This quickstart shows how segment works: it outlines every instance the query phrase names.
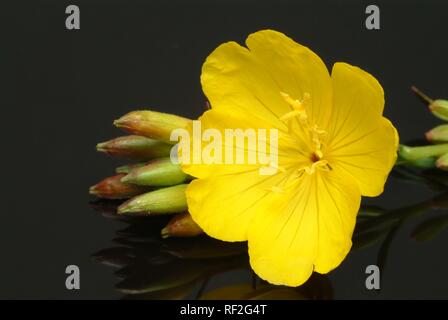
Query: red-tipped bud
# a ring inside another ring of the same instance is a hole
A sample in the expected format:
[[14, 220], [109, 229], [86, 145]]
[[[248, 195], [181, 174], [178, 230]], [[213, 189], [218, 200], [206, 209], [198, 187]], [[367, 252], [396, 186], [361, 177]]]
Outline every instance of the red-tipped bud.
[[199, 235], [203, 233], [203, 231], [194, 221], [189, 213], [182, 213], [173, 217], [166, 226], [166, 227], [162, 229], [161, 234], [163, 238], [174, 237], [191, 237]]
[[89, 189], [90, 194], [95, 195], [98, 197], [108, 199], [126, 199], [143, 193], [148, 190], [148, 188], [121, 182], [121, 180], [126, 174], [120, 174], [106, 178], [97, 184], [93, 186]]

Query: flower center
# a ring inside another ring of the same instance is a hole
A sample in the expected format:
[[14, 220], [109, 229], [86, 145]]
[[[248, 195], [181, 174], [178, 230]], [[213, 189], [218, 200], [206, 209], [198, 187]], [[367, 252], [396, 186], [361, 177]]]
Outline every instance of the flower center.
[[315, 152], [313, 153], [312, 153], [311, 157], [311, 161], [314, 162], [316, 162], [320, 160], [320, 158]]
[[324, 157], [322, 150], [322, 141], [327, 132], [319, 128], [316, 124], [312, 125], [309, 120], [306, 110], [306, 106], [310, 103], [310, 93], [304, 93], [302, 100], [294, 99], [290, 97], [287, 93], [281, 92], [279, 93], [292, 108], [293, 109], [279, 118], [288, 125], [288, 132], [292, 131], [293, 120], [297, 120], [300, 126], [306, 133], [310, 148], [309, 162], [299, 167], [292, 176], [289, 182], [284, 184], [282, 187], [278, 186], [274, 186], [269, 189], [273, 192], [281, 193], [292, 186], [297, 183], [298, 178], [304, 173], [311, 175], [315, 173], [317, 169], [325, 171], [332, 170], [327, 160], [323, 159]]
[[306, 108], [309, 105], [311, 97], [309, 93], [304, 93], [302, 100], [294, 99], [290, 97], [287, 93], [281, 92], [281, 95], [292, 108], [292, 110], [279, 118], [288, 124], [288, 130], [292, 131], [292, 121], [297, 118], [299, 124], [305, 131], [309, 139], [311, 148], [310, 158], [310, 164], [300, 169], [308, 173], [309, 172], [313, 173], [315, 167], [324, 167], [328, 164], [326, 160], [323, 160], [322, 141], [327, 132], [319, 128], [316, 124], [312, 125], [309, 120], [307, 115]]

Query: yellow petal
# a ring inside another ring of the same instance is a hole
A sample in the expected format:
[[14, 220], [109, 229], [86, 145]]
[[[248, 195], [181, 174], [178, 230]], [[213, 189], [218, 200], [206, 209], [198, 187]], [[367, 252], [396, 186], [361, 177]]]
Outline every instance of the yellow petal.
[[[204, 178], [212, 176], [233, 174], [248, 171], [256, 171], [262, 167], [266, 167], [269, 165], [260, 163], [260, 155], [264, 155], [268, 159], [273, 160], [274, 156], [278, 158], [277, 166], [287, 167], [290, 163], [296, 163], [301, 159], [305, 159], [302, 150], [306, 147], [303, 143], [293, 138], [288, 134], [278, 131], [278, 148], [271, 150], [270, 146], [271, 128], [269, 123], [262, 119], [256, 119], [251, 116], [249, 117], [242, 114], [220, 109], [213, 109], [206, 112], [198, 119], [201, 124], [201, 130], [204, 134], [209, 128], [218, 131], [222, 138], [219, 144], [219, 148], [222, 158], [222, 163], [206, 163], [202, 157], [199, 162], [182, 163], [182, 170], [190, 175], [199, 178]], [[237, 145], [235, 138], [232, 144], [226, 144], [225, 131], [230, 129], [253, 130], [256, 136], [256, 146], [249, 146], [247, 138], [243, 146]], [[203, 152], [211, 142], [200, 138], [193, 141], [200, 146]], [[244, 163], [238, 164], [235, 159], [236, 155], [240, 151], [244, 153]], [[226, 153], [233, 154], [234, 163], [225, 163]], [[256, 158], [256, 163], [252, 163], [248, 161], [250, 151]], [[266, 137], [262, 140], [259, 129], [265, 129]], [[193, 142], [190, 145], [190, 159], [193, 160]], [[193, 139], [193, 130], [190, 124], [188, 128], [191, 139]], [[259, 141], [265, 141], [265, 146], [263, 147], [258, 144]]]
[[304, 174], [303, 179], [295, 191], [274, 203], [269, 211], [259, 212], [250, 225], [248, 234], [250, 262], [253, 269], [259, 276], [273, 284], [295, 286], [303, 284], [310, 276], [314, 270], [320, 273], [326, 273], [338, 266], [345, 257], [351, 246], [351, 239], [360, 202], [360, 193], [355, 181], [341, 171], [333, 170], [328, 172], [321, 172], [311, 175]]
[[193, 180], [189, 185], [186, 192], [188, 207], [190, 213], [193, 219], [204, 231], [208, 235], [215, 238], [226, 241], [243, 241], [247, 240], [247, 230], [256, 212], [265, 212], [276, 195], [268, 189], [285, 179], [285, 174], [281, 174], [268, 176], [261, 176], [257, 170], [253, 170], [241, 173], [222, 175], [213, 177]]
[[332, 123], [327, 128], [329, 136], [328, 154], [327, 159], [332, 165], [340, 167], [355, 179], [359, 186], [362, 196], [376, 196], [382, 193], [386, 179], [396, 160], [396, 151], [398, 144], [398, 135], [391, 122], [382, 116], [384, 104], [384, 94], [382, 88], [376, 79], [366, 72], [356, 67], [343, 63], [336, 63], [332, 70], [333, 96]]
[[242, 112], [247, 116], [269, 121], [271, 126], [286, 130], [287, 126], [278, 118], [291, 111], [291, 107], [280, 94], [285, 92], [294, 99], [303, 99], [305, 93], [311, 94], [311, 106], [307, 110], [311, 116], [319, 117], [324, 116], [324, 109], [331, 104], [331, 81], [326, 67], [317, 55], [307, 48], [295, 42], [283, 34], [272, 30], [263, 30], [250, 35], [246, 41], [248, 49], [233, 42], [223, 44], [210, 54], [203, 66], [201, 78], [202, 87], [213, 108], [223, 109], [227, 112]]
[[330, 76], [327, 68], [318, 55], [308, 48], [297, 43], [293, 40], [282, 33], [271, 30], [264, 30], [252, 34], [248, 36], [246, 43], [251, 53], [253, 58], [258, 64], [263, 65], [267, 72], [274, 80], [281, 92], [288, 94], [291, 98], [302, 100], [307, 93], [310, 97], [310, 103], [305, 107], [312, 124], [316, 123], [325, 124], [329, 119], [328, 109], [331, 105], [332, 89]]

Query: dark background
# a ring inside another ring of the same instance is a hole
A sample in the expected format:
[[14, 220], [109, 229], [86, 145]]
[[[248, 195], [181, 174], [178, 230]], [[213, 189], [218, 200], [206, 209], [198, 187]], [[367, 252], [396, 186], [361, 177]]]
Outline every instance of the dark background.
[[[199, 80], [201, 65], [208, 54], [222, 42], [233, 40], [243, 43], [247, 35], [260, 29], [271, 28], [282, 32], [317, 52], [329, 67], [338, 60], [359, 66], [373, 74], [384, 87], [386, 95], [385, 115], [395, 124], [403, 141], [421, 138], [424, 132], [439, 123], [411, 93], [410, 86], [415, 84], [432, 96], [448, 98], [447, 1], [273, 1], [269, 3], [253, 1], [55, 1], [11, 1], [1, 4], [0, 17], [1, 23], [0, 64], [3, 81], [0, 100], [3, 174], [0, 244], [0, 298], [116, 298], [122, 296], [113, 287], [117, 281], [112, 270], [92, 260], [90, 254], [110, 245], [116, 229], [123, 226], [119, 223], [102, 217], [89, 207], [88, 187], [113, 172], [116, 161], [95, 152], [95, 143], [122, 134], [111, 125], [113, 120], [133, 109], [148, 108], [193, 117], [199, 116], [205, 107]], [[448, 231], [428, 242], [418, 244], [408, 236], [418, 222], [441, 211], [428, 213], [404, 224], [391, 245], [389, 257], [380, 293], [364, 289], [365, 266], [376, 263], [378, 245], [350, 255], [330, 276], [336, 298], [448, 298], [448, 259], [446, 253]], [[423, 186], [406, 185], [391, 179], [383, 195], [369, 202], [389, 208], [395, 208], [429, 198], [434, 194]], [[81, 291], [65, 290], [65, 266], [75, 264], [81, 268]], [[69, 4], [79, 5], [81, 13], [81, 30], [65, 30], [65, 7]], [[367, 4], [378, 4], [381, 11], [381, 30], [367, 30], [364, 25]]]

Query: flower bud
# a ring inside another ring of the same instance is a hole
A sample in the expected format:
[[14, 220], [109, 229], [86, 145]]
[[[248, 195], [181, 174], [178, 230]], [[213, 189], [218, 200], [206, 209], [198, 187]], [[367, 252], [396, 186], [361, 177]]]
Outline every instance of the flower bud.
[[173, 217], [166, 226], [166, 227], [162, 229], [161, 234], [163, 238], [174, 237], [190, 237], [199, 235], [203, 233], [203, 231], [194, 221], [189, 213], [182, 213]]
[[436, 127], [432, 129], [425, 134], [428, 141], [435, 143], [448, 142], [448, 124], [444, 124]]
[[139, 135], [159, 140], [165, 141], [173, 144], [177, 141], [170, 141], [171, 132], [175, 129], [182, 128], [186, 128], [191, 121], [191, 120], [180, 116], [152, 111], [135, 111], [127, 114], [119, 119], [114, 121], [114, 125], [128, 132]]
[[435, 116], [443, 120], [448, 121], [448, 100], [444, 100], [440, 99], [435, 100], [431, 98], [414, 86], [410, 87], [418, 96], [421, 99], [425, 102], [428, 103], [429, 109], [433, 114]]
[[106, 178], [97, 184], [93, 186], [89, 189], [90, 194], [95, 195], [98, 197], [108, 199], [126, 199], [146, 192], [149, 189], [147, 188], [135, 185], [124, 183], [120, 180], [126, 175], [124, 174], [119, 174], [114, 176]]
[[170, 158], [165, 158], [161, 159], [157, 159], [150, 162], [146, 165], [142, 167], [133, 169], [129, 172], [129, 174], [122, 178], [122, 182], [135, 184], [139, 185], [160, 187], [163, 186], [172, 186], [184, 182], [188, 179], [188, 175], [183, 172], [179, 164], [174, 164]]
[[141, 216], [173, 213], [187, 211], [187, 204], [185, 192], [187, 184], [181, 184], [175, 186], [164, 188], [149, 192], [133, 198], [122, 204], [118, 209], [118, 214], [135, 215], [143, 215]]
[[446, 153], [438, 158], [436, 162], [436, 167], [439, 169], [446, 171], [448, 171], [448, 153]]
[[146, 165], [146, 163], [144, 162], [140, 162], [138, 163], [130, 164], [121, 166], [116, 168], [115, 171], [118, 175], [118, 173], [123, 173], [127, 174], [131, 172], [133, 169], [140, 168]]
[[170, 155], [172, 145], [163, 142], [140, 136], [133, 135], [119, 137], [102, 143], [97, 144], [97, 151], [104, 152], [110, 155], [128, 158], [134, 160], [147, 160]]
[[429, 105], [429, 109], [433, 114], [434, 115], [440, 119], [447, 121], [448, 121], [448, 100], [444, 100], [438, 99], [439, 100], [435, 100]]

